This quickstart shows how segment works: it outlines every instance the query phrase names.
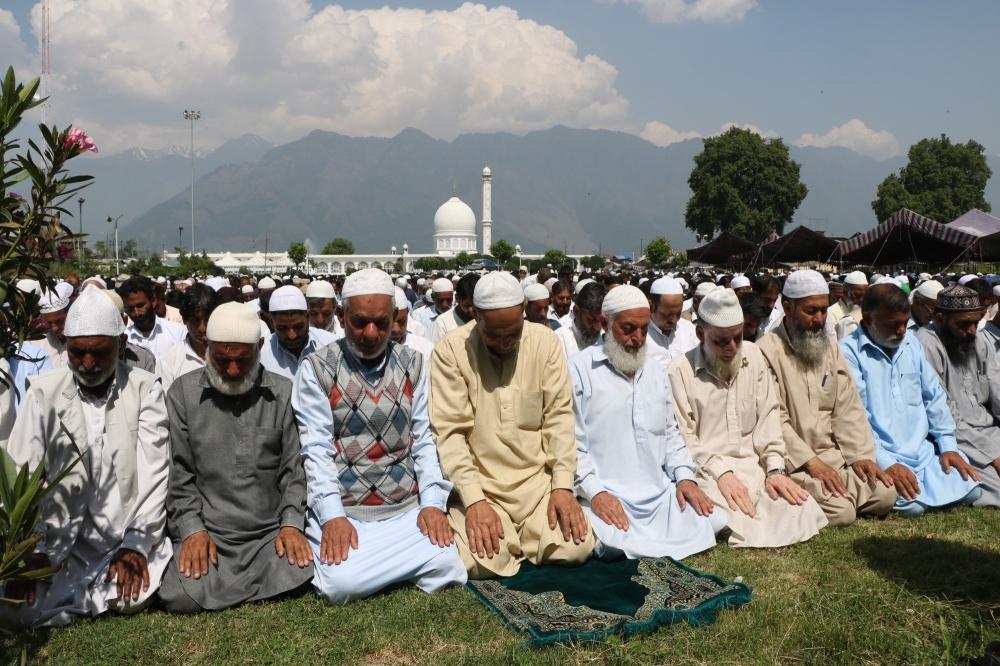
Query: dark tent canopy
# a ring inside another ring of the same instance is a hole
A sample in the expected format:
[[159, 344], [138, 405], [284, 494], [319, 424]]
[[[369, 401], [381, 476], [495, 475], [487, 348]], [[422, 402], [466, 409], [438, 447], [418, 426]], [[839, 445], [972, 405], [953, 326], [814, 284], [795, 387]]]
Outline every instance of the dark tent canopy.
[[714, 239], [705, 245], [687, 251], [688, 260], [706, 264], [725, 265], [733, 262], [737, 256], [751, 252], [757, 248], [757, 244], [744, 239], [729, 231], [725, 230]]
[[803, 226], [799, 226], [787, 234], [763, 244], [756, 251], [741, 258], [748, 261], [751, 266], [772, 266], [779, 263], [790, 264], [810, 262], [822, 262], [835, 261], [838, 247], [842, 239], [829, 237], [822, 233]]
[[977, 240], [975, 236], [948, 225], [941, 224], [907, 209], [902, 209], [874, 229], [854, 236], [840, 243], [838, 250], [843, 261], [855, 264], [863, 264], [871, 266], [920, 262], [935, 264], [945, 264], [954, 261], [966, 252]]

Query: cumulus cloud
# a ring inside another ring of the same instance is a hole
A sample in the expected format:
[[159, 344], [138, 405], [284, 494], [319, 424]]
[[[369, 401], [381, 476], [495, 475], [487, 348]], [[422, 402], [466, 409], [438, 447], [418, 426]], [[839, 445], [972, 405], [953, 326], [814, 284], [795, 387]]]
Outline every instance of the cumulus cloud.
[[[28, 50], [21, 36], [21, 30], [12, 12], [8, 10], [0, 9], [0, 64], [5, 72], [7, 65], [14, 66], [17, 71], [26, 66], [30, 59]], [[19, 78], [24, 78], [19, 71], [18, 73]], [[1, 77], [4, 72], [0, 72]]]
[[662, 23], [679, 23], [687, 21], [696, 21], [721, 23], [741, 21], [749, 11], [757, 6], [757, 0], [609, 0], [613, 2], [639, 6], [644, 14], [652, 21]]
[[701, 134], [695, 131], [680, 131], [673, 128], [667, 124], [659, 121], [649, 121], [644, 127], [640, 133], [641, 137], [654, 144], [663, 147], [686, 140], [702, 138]]
[[860, 120], [855, 118], [833, 128], [822, 134], [804, 133], [793, 142], [799, 146], [811, 146], [825, 148], [838, 146], [879, 159], [885, 159], [900, 154], [900, 147], [897, 139], [891, 132], [884, 130], [875, 130], [868, 127]]
[[[409, 125], [446, 139], [470, 131], [532, 131], [560, 123], [580, 127], [613, 127], [625, 124], [629, 103], [615, 88], [617, 69], [597, 56], [579, 53], [575, 42], [558, 29], [521, 18], [514, 9], [467, 3], [451, 11], [392, 8], [353, 11], [334, 4], [315, 11], [306, 0], [175, 0], [143, 3], [108, 0], [50, 0], [50, 16], [53, 40], [52, 117], [58, 122], [79, 124], [97, 138], [104, 151], [135, 145], [157, 147], [184, 142], [183, 108], [197, 108], [203, 113], [197, 131], [199, 143], [213, 145], [242, 132], [254, 132], [275, 140], [291, 140], [317, 128], [357, 135], [391, 136]], [[13, 18], [0, 11], [0, 41], [13, 24]], [[32, 29], [38, 34], [41, 17], [41, 3], [32, 7]]]
[[733, 127], [751, 131], [766, 139], [777, 138], [780, 136], [775, 130], [764, 130], [753, 124], [745, 123], [727, 122], [722, 125], [716, 134], [721, 134]]

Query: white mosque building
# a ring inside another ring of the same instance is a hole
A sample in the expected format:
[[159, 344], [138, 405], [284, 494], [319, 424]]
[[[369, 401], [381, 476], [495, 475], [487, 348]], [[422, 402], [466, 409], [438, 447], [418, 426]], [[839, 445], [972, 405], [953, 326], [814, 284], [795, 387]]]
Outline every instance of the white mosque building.
[[[458, 197], [457, 192], [440, 206], [434, 214], [432, 246], [435, 252], [428, 254], [411, 254], [407, 242], [400, 249], [393, 245], [387, 253], [375, 253], [348, 255], [333, 255], [311, 254], [307, 256], [305, 268], [307, 273], [340, 274], [371, 267], [380, 268], [395, 266], [406, 272], [415, 271], [415, 261], [425, 257], [453, 257], [463, 252], [473, 254], [489, 252], [492, 242], [492, 170], [487, 165], [482, 171], [483, 205], [480, 236], [477, 230], [476, 216], [472, 208]], [[264, 273], [286, 273], [296, 268], [285, 252], [235, 252], [225, 251], [206, 253], [216, 265], [230, 273], [237, 273], [243, 268], [255, 274]], [[163, 260], [177, 260], [178, 254], [164, 252]], [[518, 255], [521, 260], [536, 259], [542, 255]]]

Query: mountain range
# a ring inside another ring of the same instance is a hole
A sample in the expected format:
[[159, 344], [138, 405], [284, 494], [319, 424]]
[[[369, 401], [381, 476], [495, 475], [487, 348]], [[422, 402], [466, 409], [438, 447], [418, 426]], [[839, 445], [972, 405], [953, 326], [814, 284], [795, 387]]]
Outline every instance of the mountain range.
[[[637, 251], [642, 241], [663, 235], [679, 248], [695, 246], [693, 235], [683, 226], [684, 209], [690, 192], [686, 182], [702, 140], [689, 140], [661, 148], [631, 134], [602, 130], [580, 130], [560, 126], [520, 136], [506, 133], [462, 135], [451, 141], [437, 140], [414, 128], [390, 138], [358, 138], [318, 130], [280, 147], [248, 134], [196, 158], [195, 210], [199, 250], [281, 250], [294, 240], [305, 240], [314, 252], [335, 236], [347, 237], [361, 252], [383, 252], [407, 242], [414, 253], [431, 250], [434, 211], [455, 191], [481, 217], [481, 169], [488, 164], [493, 172], [493, 238], [521, 244], [527, 253], [555, 247], [573, 253]], [[86, 191], [85, 229], [102, 239], [109, 225], [101, 223], [109, 213], [124, 214], [121, 239], [133, 238], [150, 251], [178, 245], [178, 227], [184, 226], [182, 245], [190, 245], [190, 157], [182, 148], [157, 152], [134, 150], [88, 161], [79, 168], [98, 177], [95, 185]], [[842, 148], [791, 147], [791, 157], [801, 165], [801, 178], [810, 190], [792, 222], [846, 237], [876, 224], [870, 205], [879, 182], [906, 163], [903, 156], [881, 162]], [[990, 180], [986, 200], [1000, 201], [1000, 174]], [[995, 175], [1000, 169], [1000, 158], [989, 157]], [[96, 220], [87, 217], [96, 208]]]

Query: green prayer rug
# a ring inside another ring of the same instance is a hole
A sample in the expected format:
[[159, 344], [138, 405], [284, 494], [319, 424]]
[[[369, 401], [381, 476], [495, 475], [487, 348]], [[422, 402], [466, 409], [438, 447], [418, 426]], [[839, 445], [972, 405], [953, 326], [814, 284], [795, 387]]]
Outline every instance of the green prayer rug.
[[579, 567], [537, 566], [524, 562], [515, 577], [468, 582], [467, 586], [484, 604], [516, 632], [526, 635], [528, 644], [535, 647], [551, 644], [602, 640], [616, 633], [625, 636], [653, 631], [661, 626], [685, 621], [693, 625], [712, 624], [719, 610], [738, 607], [750, 602], [752, 590], [741, 583], [728, 583], [716, 576], [701, 573], [670, 558], [605, 561], [593, 558]]

